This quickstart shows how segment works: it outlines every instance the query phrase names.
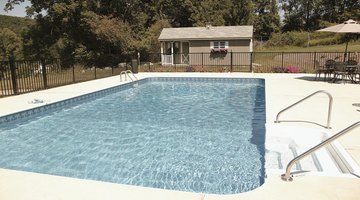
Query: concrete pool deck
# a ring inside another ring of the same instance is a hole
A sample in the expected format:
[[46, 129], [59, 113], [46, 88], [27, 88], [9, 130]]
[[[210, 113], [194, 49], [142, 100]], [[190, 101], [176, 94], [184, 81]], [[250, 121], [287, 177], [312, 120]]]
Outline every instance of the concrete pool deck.
[[[280, 174], [269, 174], [264, 185], [250, 192], [232, 195], [212, 195], [173, 191], [116, 184], [40, 174], [10, 170], [0, 169], [0, 199], [9, 199], [13, 200], [20, 199], [114, 199], [236, 199], [328, 199], [360, 199], [360, 178], [355, 176], [342, 176], [306, 175], [294, 178], [293, 182], [280, 181]], [[353, 106], [354, 103], [360, 103], [360, 85], [350, 84], [335, 84], [319, 81], [313, 81], [314, 75], [310, 74], [276, 74], [230, 73], [142, 73], [135, 75], [140, 78], [160, 76], [221, 77], [233, 77], [264, 78], [266, 85], [266, 103], [267, 123], [273, 123], [278, 112], [288, 106], [318, 90], [327, 90], [334, 98], [331, 120], [331, 132], [335, 134], [360, 120], [360, 107]], [[28, 103], [34, 99], [41, 99], [48, 103], [54, 102], [114, 86], [121, 84], [118, 76], [108, 78], [65, 86], [16, 96], [8, 97], [0, 99], [0, 116], [42, 105]], [[313, 121], [326, 125], [328, 101], [327, 95], [319, 94], [282, 115], [280, 119], [295, 119]], [[356, 162], [360, 165], [360, 126], [338, 140]], [[285, 123], [300, 126], [310, 126], [302, 123]]]

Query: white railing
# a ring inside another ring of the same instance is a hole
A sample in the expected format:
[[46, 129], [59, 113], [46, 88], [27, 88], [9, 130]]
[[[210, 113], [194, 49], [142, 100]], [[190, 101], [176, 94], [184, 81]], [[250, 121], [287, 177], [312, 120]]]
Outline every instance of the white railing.
[[162, 60], [161, 58], [162, 61], [163, 66], [165, 64], [171, 64], [172, 66], [173, 62], [173, 55], [162, 55]]

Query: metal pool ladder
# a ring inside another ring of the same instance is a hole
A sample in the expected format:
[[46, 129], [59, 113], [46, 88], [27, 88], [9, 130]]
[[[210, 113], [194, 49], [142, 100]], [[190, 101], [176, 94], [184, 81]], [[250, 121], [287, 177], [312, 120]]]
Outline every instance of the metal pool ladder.
[[360, 121], [359, 121], [355, 123], [346, 128], [338, 133], [327, 139], [303, 153], [291, 160], [287, 165], [285, 174], [283, 174], [281, 175], [281, 179], [285, 181], [291, 181], [293, 180], [291, 172], [290, 172], [292, 167], [294, 164], [310, 154], [327, 145], [331, 142], [346, 134], [347, 133], [360, 125]]
[[311, 123], [324, 127], [328, 129], [331, 129], [330, 125], [331, 113], [332, 109], [333, 99], [332, 95], [328, 92], [323, 90], [319, 90], [302, 99], [295, 103], [282, 110], [277, 114], [275, 123], [280, 123], [281, 121], [279, 119], [280, 114], [281, 114], [285, 111], [304, 101], [315, 95], [319, 93], [323, 93], [327, 95], [329, 98], [328, 112], [327, 121], [327, 125], [325, 126], [319, 124], [314, 122], [304, 121], [285, 121], [283, 120], [282, 122], [304, 122]]
[[129, 78], [133, 83], [134, 80], [138, 80], [138, 79], [133, 73], [131, 70], [127, 70], [125, 71], [121, 71], [120, 76], [120, 82], [122, 82], [122, 75], [124, 74], [125, 80], [126, 82], [127, 78], [128, 76]]

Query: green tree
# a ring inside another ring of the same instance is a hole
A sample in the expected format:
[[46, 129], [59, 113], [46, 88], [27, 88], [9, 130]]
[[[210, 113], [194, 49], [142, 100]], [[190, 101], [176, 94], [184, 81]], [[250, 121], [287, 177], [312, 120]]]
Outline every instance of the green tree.
[[321, 8], [321, 14], [322, 20], [323, 20], [334, 23], [340, 23], [352, 18], [356, 20], [360, 19], [360, 1], [358, 0], [336, 0], [338, 1], [330, 0], [322, 0], [321, 3], [320, 10]]
[[283, 2], [282, 7], [284, 11], [284, 24], [283, 31], [310, 31], [318, 29], [321, 17], [321, 9], [320, 7], [322, 3], [321, 0], [288, 0]]
[[15, 33], [9, 29], [5, 28], [1, 28], [3, 29], [0, 29], [0, 49], [1, 61], [15, 59], [17, 54], [20, 52], [21, 46], [21, 40], [19, 36]]
[[255, 3], [255, 25], [254, 23], [255, 34], [261, 36], [265, 36], [265, 38], [269, 38], [273, 32], [274, 33], [275, 33], [279, 31], [280, 27], [280, 18], [278, 12], [278, 8], [275, 0], [267, 1], [269, 0], [256, 0]]
[[[88, 42], [84, 42], [84, 47], [85, 45], [87, 51], [91, 51], [92, 55], [99, 55], [94, 58], [100, 61], [96, 64], [100, 66], [102, 61], [105, 64], [116, 64], [109, 62], [112, 60], [116, 60], [121, 55], [125, 56], [133, 54], [135, 51], [135, 46], [136, 46], [132, 31], [130, 25], [117, 18], [106, 16], [101, 16], [89, 11], [84, 13], [82, 20], [82, 27], [86, 30], [88, 30], [88, 33], [91, 37], [92, 43]], [[109, 55], [111, 59], [109, 59]]]
[[[80, 1], [70, 0], [48, 1], [42, 0], [31, 0], [31, 6], [28, 10], [28, 14], [34, 16], [36, 20], [36, 25], [24, 35], [25, 46], [29, 57], [44, 58], [54, 55], [54, 50], [58, 50], [57, 54], [66, 57], [81, 57], [85, 51], [87, 56], [91, 56], [92, 60], [99, 59], [108, 61], [113, 59], [105, 59], [106, 55], [112, 55], [118, 59], [129, 54], [134, 48], [132, 30], [140, 27], [143, 22], [133, 21], [135, 25], [130, 26], [127, 20], [133, 20], [140, 2], [127, 0], [121, 1], [97, 0], [82, 0]], [[10, 9], [12, 5], [23, 2], [23, 0], [10, 0], [6, 7]], [[81, 52], [81, 56], [76, 54]], [[45, 11], [46, 15], [42, 15]]]
[[191, 14], [190, 18], [193, 24], [193, 26], [203, 26], [207, 23], [210, 23], [215, 26], [221, 26], [225, 25], [225, 17], [227, 13], [231, 6], [231, 0], [225, 0], [221, 1], [215, 0], [193, 1], [187, 0], [184, 3], [188, 6], [189, 6]]
[[229, 9], [226, 16], [226, 25], [252, 25], [254, 21], [254, 16], [253, 12], [254, 8], [254, 4], [253, 1], [249, 0], [237, 1], [239, 0], [232, 0], [231, 4], [232, 4]]
[[150, 53], [160, 53], [160, 43], [158, 39], [163, 28], [167, 28], [171, 27], [170, 23], [166, 20], [162, 19], [164, 20], [159, 20], [150, 27], [148, 29], [144, 38], [141, 42], [141, 46], [140, 44], [138, 49], [141, 54], [142, 59], [143, 58], [151, 60], [149, 61], [155, 60], [157, 59], [156, 55]]
[[4, 76], [5, 67], [3, 61], [8, 60], [15, 60], [16, 56], [16, 54], [20, 51], [21, 47], [21, 39], [12, 31], [6, 28], [2, 28], [1, 30], [0, 28], [0, 54], [1, 58], [0, 65], [0, 81]]
[[35, 25], [35, 20], [28, 18], [17, 17], [2, 15], [0, 15], [0, 28], [7, 28], [11, 30], [19, 36], [21, 36], [22, 32], [29, 29], [34, 23]]
[[319, 29], [322, 25], [327, 22], [336, 23], [341, 23], [351, 18], [356, 20], [360, 18], [360, 1], [358, 0], [296, 0], [283, 0], [282, 7], [284, 11], [284, 22], [283, 31], [313, 31]]

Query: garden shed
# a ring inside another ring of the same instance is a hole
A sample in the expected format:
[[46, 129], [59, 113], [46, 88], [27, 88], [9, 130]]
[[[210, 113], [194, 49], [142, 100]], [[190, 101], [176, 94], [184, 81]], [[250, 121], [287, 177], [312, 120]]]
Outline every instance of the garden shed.
[[[253, 50], [253, 26], [215, 26], [207, 25], [204, 27], [193, 27], [171, 28], [164, 28], [159, 36], [159, 40], [161, 44], [161, 65], [205, 65], [209, 66], [214, 65], [250, 65], [251, 59], [251, 53]], [[236, 56], [232, 55], [236, 52]]]

